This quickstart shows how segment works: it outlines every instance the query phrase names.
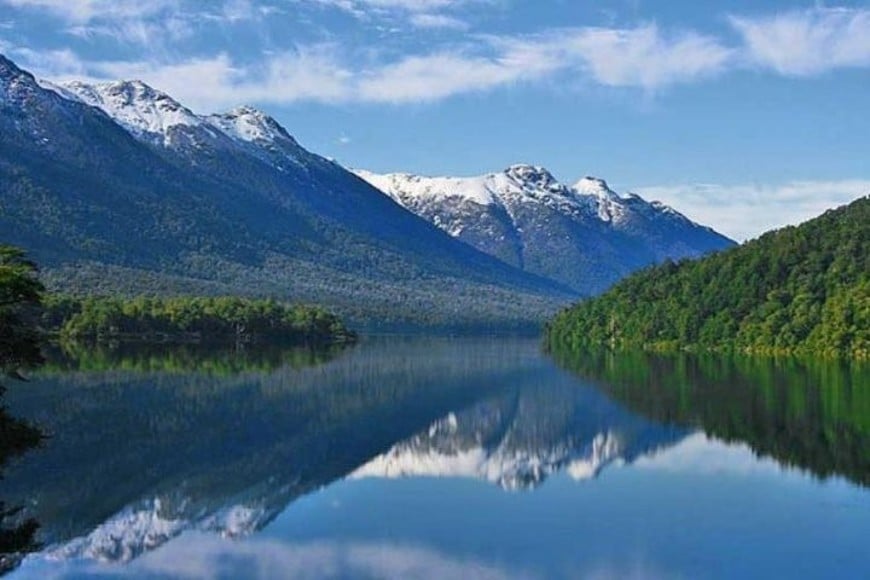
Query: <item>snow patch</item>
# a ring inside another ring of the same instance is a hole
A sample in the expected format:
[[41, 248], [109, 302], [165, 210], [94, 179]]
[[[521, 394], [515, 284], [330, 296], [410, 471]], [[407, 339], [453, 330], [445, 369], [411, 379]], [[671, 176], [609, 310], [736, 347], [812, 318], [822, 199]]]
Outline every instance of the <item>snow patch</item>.
[[167, 144], [171, 141], [171, 129], [180, 126], [198, 126], [202, 124], [202, 120], [188, 109], [167, 95], [140, 81], [123, 81], [95, 84], [89, 84], [77, 81], [72, 81], [59, 85], [67, 94], [75, 96], [81, 102], [100, 109], [130, 132], [137, 136], [155, 136]]

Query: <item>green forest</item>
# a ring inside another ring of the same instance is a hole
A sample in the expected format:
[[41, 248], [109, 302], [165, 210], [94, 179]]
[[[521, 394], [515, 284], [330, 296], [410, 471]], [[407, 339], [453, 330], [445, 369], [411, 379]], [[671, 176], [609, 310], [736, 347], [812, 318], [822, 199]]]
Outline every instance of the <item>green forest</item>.
[[94, 341], [127, 339], [204, 341], [242, 341], [275, 340], [299, 343], [333, 343], [354, 341], [357, 335], [347, 328], [337, 316], [319, 307], [285, 303], [277, 300], [222, 296], [199, 297], [195, 296], [155, 297], [151, 296], [123, 297], [102, 296], [80, 297], [46, 293], [37, 278], [37, 266], [27, 259], [23, 250], [0, 244], [0, 312], [4, 313], [2, 324], [5, 335], [11, 330], [21, 333], [39, 333], [67, 340], [83, 340]]
[[676, 349], [775, 354], [800, 354], [870, 358], [870, 197], [864, 197], [801, 225], [770, 232], [739, 247], [695, 261], [671, 262], [641, 271], [621, 281], [603, 295], [582, 302], [559, 313], [546, 327], [546, 339], [551, 348], [578, 349], [585, 346], [604, 345], [614, 348]]
[[334, 315], [318, 307], [286, 304], [275, 300], [232, 297], [97, 297], [79, 298], [51, 295], [44, 300], [44, 308], [41, 320], [43, 327], [59, 334], [64, 339], [168, 338], [173, 339], [183, 338], [207, 341], [231, 339], [247, 341], [264, 339], [306, 342], [347, 342], [355, 340], [355, 335]]

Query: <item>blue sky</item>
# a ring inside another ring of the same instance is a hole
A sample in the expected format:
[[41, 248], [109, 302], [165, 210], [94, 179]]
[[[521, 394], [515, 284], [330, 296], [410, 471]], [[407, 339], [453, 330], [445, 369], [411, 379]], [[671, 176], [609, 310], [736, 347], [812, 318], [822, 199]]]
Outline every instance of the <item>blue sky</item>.
[[467, 175], [496, 171], [517, 161], [543, 165], [566, 183], [588, 174], [604, 177], [616, 189], [658, 198], [740, 240], [772, 227], [794, 223], [870, 191], [870, 2], [837, 3], [681, 0], [592, 2], [569, 0], [0, 0], [0, 50], [39, 76], [58, 80], [139, 78], [167, 92], [198, 112], [209, 113], [247, 102], [272, 114], [307, 147], [350, 166], [380, 171]]

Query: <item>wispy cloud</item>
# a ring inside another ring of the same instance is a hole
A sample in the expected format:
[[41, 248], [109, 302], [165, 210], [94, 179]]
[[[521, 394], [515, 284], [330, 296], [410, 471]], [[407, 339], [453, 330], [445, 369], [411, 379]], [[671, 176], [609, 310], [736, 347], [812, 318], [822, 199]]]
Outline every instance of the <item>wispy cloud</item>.
[[813, 75], [837, 68], [870, 66], [870, 9], [829, 8], [816, 7], [808, 10], [792, 11], [761, 18], [730, 17], [731, 22], [743, 38], [747, 58], [754, 64], [772, 69], [782, 75], [803, 76]]
[[96, 20], [111, 20], [139, 18], [160, 13], [169, 8], [177, 8], [179, 0], [150, 0], [146, 1], [138, 0], [3, 0], [0, 3], [19, 8], [32, 8], [41, 9], [54, 14], [72, 23], [84, 23]]
[[424, 12], [431, 13], [435, 11], [457, 7], [474, 2], [487, 1], [485, 0], [309, 0], [324, 5], [333, 6], [340, 9], [352, 11], [379, 10], [400, 10], [420, 13]]
[[654, 90], [677, 83], [692, 81], [704, 76], [708, 76], [722, 71], [731, 58], [733, 51], [724, 46], [716, 39], [691, 32], [668, 37], [662, 36], [655, 25], [626, 30], [602, 29], [588, 30], [576, 37], [574, 44], [575, 50], [596, 80], [605, 85], [621, 87], [641, 87], [648, 90]]
[[422, 13], [418, 14], [414, 14], [410, 16], [410, 21], [412, 25], [418, 28], [429, 29], [467, 30], [469, 27], [468, 23], [458, 18], [441, 14]]
[[[218, 108], [242, 102], [283, 104], [304, 101], [331, 103], [367, 102], [396, 104], [430, 102], [517, 85], [543, 82], [596, 85], [637, 90], [654, 95], [672, 87], [718, 76], [740, 66], [761, 66], [786, 75], [809, 75], [844, 66], [870, 66], [870, 10], [816, 8], [756, 18], [730, 17], [743, 42], [729, 45], [721, 38], [691, 30], [665, 28], [654, 22], [630, 27], [581, 27], [548, 29], [528, 34], [485, 35], [460, 32], [467, 24], [451, 10], [495, 0], [297, 0], [357, 12], [399, 14], [415, 27], [443, 29], [437, 40], [412, 50], [403, 44], [400, 51], [309, 40], [310, 44], [272, 45], [257, 58], [244, 57], [231, 46], [215, 48], [215, 53], [176, 58], [182, 52], [161, 46], [155, 39], [179, 40], [197, 33], [201, 24], [191, 19], [187, 0], [0, 0], [0, 4], [49, 12], [66, 21], [69, 31], [84, 37], [97, 34], [148, 47], [138, 61], [79, 60], [71, 50], [41, 56], [25, 49], [16, 51], [23, 65], [48, 78], [139, 78], [173, 94], [193, 107]], [[262, 18], [278, 5], [247, 0], [219, 0], [200, 18], [232, 24]]]
[[771, 229], [797, 224], [817, 216], [827, 210], [850, 202], [864, 195], [870, 195], [870, 179], [854, 179], [835, 181], [796, 181], [780, 184], [750, 184], [734, 185], [694, 184], [644, 187], [634, 190], [648, 199], [657, 199], [675, 207], [694, 220], [707, 225], [739, 241], [751, 239]]
[[81, 76], [103, 79], [136, 78], [148, 82], [195, 107], [220, 107], [243, 102], [289, 103], [298, 101], [400, 103], [435, 101], [457, 95], [486, 91], [523, 82], [532, 82], [560, 74], [610, 86], [637, 87], [652, 91], [720, 70], [729, 53], [710, 39], [695, 35], [664, 36], [654, 24], [638, 28], [605, 30], [596, 28], [562, 29], [534, 36], [478, 36], [478, 43], [453, 45], [432, 53], [406, 55], [387, 62], [374, 61], [361, 65], [334, 43], [303, 46], [265, 56], [256, 66], [238, 66], [228, 53], [178, 62], [77, 61], [71, 53], [58, 60], [41, 58], [29, 51], [19, 51], [25, 58], [25, 65], [56, 81]]
[[188, 38], [194, 34], [197, 26], [204, 21], [232, 23], [257, 19], [273, 10], [268, 6], [255, 6], [251, 0], [224, 0], [212, 3], [204, 10], [202, 5], [192, 7], [182, 0], [1, 0], [0, 4], [19, 9], [40, 11], [53, 16], [64, 24], [66, 32], [82, 38], [99, 36], [110, 37], [121, 43], [149, 46], [162, 39], [173, 41]]

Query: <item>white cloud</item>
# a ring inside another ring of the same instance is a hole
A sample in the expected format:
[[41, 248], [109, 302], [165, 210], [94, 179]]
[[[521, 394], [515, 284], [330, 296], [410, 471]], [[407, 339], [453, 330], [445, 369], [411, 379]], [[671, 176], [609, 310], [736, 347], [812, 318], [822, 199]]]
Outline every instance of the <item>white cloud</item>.
[[522, 62], [509, 53], [492, 58], [445, 52], [423, 56], [412, 56], [395, 63], [366, 72], [359, 82], [359, 97], [366, 101], [399, 103], [406, 102], [420, 102], [440, 100], [453, 95], [481, 91], [523, 80], [531, 80], [553, 70], [558, 65], [546, 61], [528, 62], [528, 67], [522, 66]]
[[364, 11], [367, 9], [386, 10], [384, 9], [400, 10], [411, 12], [431, 12], [444, 9], [453, 8], [475, 1], [476, 0], [313, 0], [316, 2], [325, 5], [333, 6], [344, 10], [353, 11]]
[[69, 50], [40, 53], [27, 49], [13, 49], [9, 51], [22, 66], [35, 72], [38, 76], [54, 81], [83, 80], [87, 82], [100, 82], [119, 79], [140, 80], [168, 94], [198, 112], [212, 112], [246, 103], [289, 103], [301, 101], [340, 102], [351, 99], [352, 73], [342, 67], [328, 44], [301, 48], [272, 55], [255, 69], [236, 65], [226, 53], [206, 58], [198, 58], [172, 63], [158, 63], [147, 61], [83, 61]]
[[[753, 62], [763, 63], [784, 74], [810, 74], [831, 66], [870, 64], [870, 10], [817, 9], [754, 20], [731, 18], [745, 38], [746, 49], [726, 46], [720, 39], [691, 31], [667, 32], [654, 23], [628, 28], [585, 27], [552, 29], [529, 35], [463, 35], [463, 41], [443, 42], [422, 53], [410, 53], [385, 61], [381, 50], [341, 47], [336, 44], [300, 46], [266, 54], [253, 65], [242, 66], [230, 52], [184, 60], [171, 60], [172, 50], [151, 50], [158, 56], [138, 62], [106, 61], [74, 62], [73, 54], [66, 54], [55, 64], [32, 54], [22, 63], [49, 77], [139, 78], [172, 94], [192, 107], [219, 108], [243, 102], [290, 103], [299, 101], [400, 103], [437, 101], [457, 95], [481, 92], [522, 83], [571, 80], [611, 87], [634, 88], [650, 93], [717, 75], [742, 64], [739, 55], [752, 54]], [[83, 0], [77, 3], [58, 0], [0, 0], [5, 4], [49, 10], [65, 17], [80, 34], [116, 34], [119, 39], [154, 47], [156, 38], [180, 38], [194, 33], [183, 11], [183, 0]], [[308, 0], [352, 10], [399, 10], [418, 27], [462, 28], [464, 22], [439, 11], [482, 0]], [[231, 23], [261, 17], [265, 8], [248, 0], [220, 0], [208, 17]]]
[[720, 72], [726, 67], [732, 56], [732, 51], [713, 38], [690, 32], [668, 37], [663, 36], [655, 24], [631, 29], [605, 29], [601, 28], [585, 29], [566, 39], [568, 50], [582, 60], [594, 79], [604, 85], [618, 87], [641, 87], [648, 90], [655, 90], [673, 84], [691, 81]]
[[483, 54], [460, 49], [419, 56], [412, 56], [364, 73], [359, 82], [359, 96], [365, 100], [387, 102], [432, 101], [458, 94], [481, 91], [515, 83], [533, 81], [560, 73], [584, 77], [594, 82], [608, 86], [641, 88], [648, 91], [654, 91], [677, 83], [691, 81], [700, 76], [715, 74], [723, 69], [731, 56], [731, 51], [710, 38], [692, 34], [664, 37], [654, 24], [631, 29], [610, 29], [588, 28], [554, 30], [542, 35], [511, 37], [490, 36], [481, 38], [488, 52]]
[[430, 29], [468, 30], [469, 26], [466, 22], [458, 18], [440, 14], [421, 13], [410, 16], [410, 23], [417, 28]]
[[827, 210], [850, 202], [864, 195], [870, 194], [870, 178], [835, 181], [796, 181], [783, 184], [754, 184], [732, 185], [694, 184], [667, 186], [643, 187], [634, 190], [648, 199], [656, 199], [667, 203], [694, 220], [709, 226], [738, 241], [753, 238], [771, 229], [797, 224], [817, 216]]
[[4, 4], [18, 8], [34, 8], [48, 11], [72, 23], [85, 23], [95, 20], [114, 20], [139, 18], [156, 14], [170, 8], [178, 7], [178, 0], [27, 0], [0, 0], [0, 4]]
[[0, 0], [0, 6], [5, 5], [20, 9], [42, 11], [52, 15], [66, 24], [65, 31], [75, 36], [86, 38], [96, 36], [110, 37], [121, 43], [137, 44], [153, 48], [157, 45], [188, 38], [194, 35], [197, 27], [204, 21], [232, 24], [261, 18], [275, 9], [268, 6], [255, 6], [251, 0], [223, 0], [211, 3], [204, 11], [202, 5], [195, 5], [193, 10], [185, 0]]
[[743, 38], [747, 57], [752, 63], [772, 69], [783, 75], [800, 76], [814, 75], [836, 68], [870, 66], [870, 9], [824, 8], [818, 7], [807, 10], [786, 12], [769, 17], [757, 18], [732, 17], [731, 22]]
[[23, 57], [22, 65], [52, 80], [138, 78], [168, 93], [194, 108], [221, 108], [244, 102], [269, 103], [290, 103], [299, 101], [400, 103], [437, 101], [456, 95], [481, 92], [522, 82], [532, 82], [559, 75], [587, 77], [590, 81], [613, 86], [632, 86], [651, 91], [701, 75], [716, 73], [727, 54], [710, 40], [695, 36], [663, 37], [654, 25], [633, 29], [563, 29], [536, 36], [479, 37], [476, 45], [451, 46], [431, 53], [407, 55], [392, 61], [356, 64], [334, 44], [303, 46], [264, 56], [256, 65], [240, 66], [226, 53], [181, 61], [82, 61], [72, 53], [40, 55], [27, 49], [13, 51], [15, 57]]

